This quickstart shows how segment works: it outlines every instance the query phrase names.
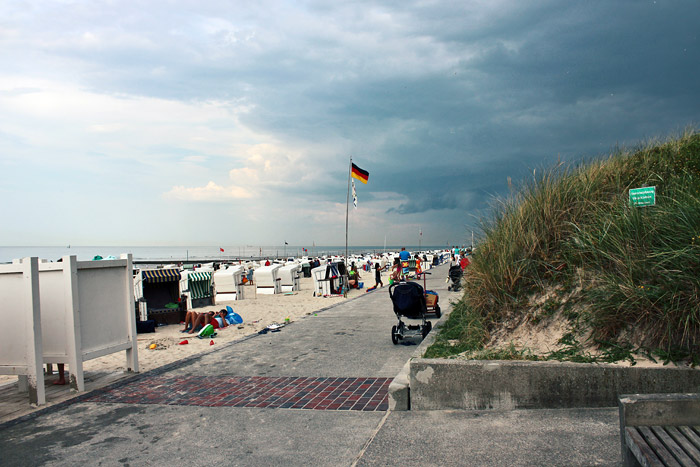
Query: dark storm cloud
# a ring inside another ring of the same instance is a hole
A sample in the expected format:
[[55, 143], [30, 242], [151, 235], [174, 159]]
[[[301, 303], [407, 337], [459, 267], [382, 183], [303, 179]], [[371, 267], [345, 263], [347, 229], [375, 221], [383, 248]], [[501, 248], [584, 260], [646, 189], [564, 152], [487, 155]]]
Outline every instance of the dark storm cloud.
[[[342, 66], [321, 60], [314, 69], [318, 77], [293, 94], [285, 86], [265, 97], [256, 96], [261, 109], [246, 117], [248, 123], [304, 138], [326, 131], [354, 141], [382, 139], [368, 156], [375, 172], [388, 171], [381, 188], [403, 194], [412, 200], [389, 211], [403, 214], [445, 209], [461, 210], [473, 208], [484, 201], [464, 202], [464, 192], [448, 181], [452, 178], [467, 180], [481, 195], [500, 185], [495, 194], [506, 193], [506, 177], [524, 176], [533, 168], [558, 158], [571, 159], [605, 153], [618, 143], [631, 143], [654, 136], [665, 136], [697, 120], [700, 91], [696, 80], [700, 67], [696, 27], [700, 22], [699, 6], [691, 1], [671, 6], [644, 2], [601, 2], [573, 3], [551, 2], [529, 7], [517, 6], [470, 23], [468, 7], [456, 12], [448, 8], [425, 9], [408, 5], [395, 15], [401, 18], [406, 36], [425, 35], [433, 51], [443, 51], [455, 61], [449, 66], [427, 66], [423, 69], [399, 69], [393, 74], [381, 68], [370, 50], [364, 58], [352, 57]], [[326, 71], [340, 66], [350, 78], [338, 82], [322, 80]], [[419, 197], [405, 182], [406, 178], [424, 178], [429, 186]], [[313, 109], [308, 114], [290, 109]], [[313, 64], [300, 61], [299, 66], [308, 67]]]

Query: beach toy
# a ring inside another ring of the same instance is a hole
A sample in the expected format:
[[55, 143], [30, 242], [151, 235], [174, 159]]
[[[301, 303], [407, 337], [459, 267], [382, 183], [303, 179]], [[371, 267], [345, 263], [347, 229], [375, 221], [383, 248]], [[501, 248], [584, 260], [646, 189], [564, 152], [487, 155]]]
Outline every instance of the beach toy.
[[200, 330], [197, 337], [202, 338], [212, 336], [216, 333], [215, 332], [213, 327], [211, 324], [207, 324]]
[[155, 344], [151, 344], [149, 347], [149, 349], [156, 349], [157, 345], [154, 343]]
[[214, 341], [212, 340], [210, 340], [210, 345], [209, 343], [210, 347], [212, 345], [214, 345]]
[[243, 319], [239, 314], [235, 313], [231, 307], [226, 305], [226, 309], [228, 313], [226, 317], [227, 321], [231, 324], [241, 324], [243, 323]]
[[180, 342], [179, 341], [179, 345], [184, 345], [188, 344], [188, 340], [186, 339], [184, 340]]

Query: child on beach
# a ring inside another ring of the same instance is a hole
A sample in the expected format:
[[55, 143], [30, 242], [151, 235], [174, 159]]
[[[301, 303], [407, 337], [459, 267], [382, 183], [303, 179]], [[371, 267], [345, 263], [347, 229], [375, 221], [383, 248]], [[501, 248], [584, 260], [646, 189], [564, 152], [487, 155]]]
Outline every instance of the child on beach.
[[379, 287], [383, 287], [383, 283], [381, 279], [381, 268], [379, 263], [375, 263], [375, 288], [379, 286]]

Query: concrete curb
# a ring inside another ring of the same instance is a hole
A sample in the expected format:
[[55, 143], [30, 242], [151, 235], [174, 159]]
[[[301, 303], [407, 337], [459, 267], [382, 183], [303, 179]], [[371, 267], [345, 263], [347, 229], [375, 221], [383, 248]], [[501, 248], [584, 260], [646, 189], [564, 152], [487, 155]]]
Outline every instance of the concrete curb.
[[451, 302], [439, 320], [433, 324], [433, 328], [428, 335], [420, 344], [406, 363], [390, 384], [388, 390], [389, 411], [407, 411], [411, 409], [410, 398], [410, 376], [411, 362], [415, 359], [420, 359], [427, 349], [435, 340], [437, 334], [437, 330], [442, 326], [448, 317], [452, 308]]
[[411, 410], [438, 410], [453, 409], [506, 411], [517, 409], [617, 407], [620, 394], [663, 393], [696, 393], [700, 384], [700, 370], [689, 368], [656, 368], [624, 367], [612, 364], [587, 364], [549, 361], [545, 362], [429, 359], [415, 358], [410, 361], [409, 369], [410, 405]]
[[389, 409], [393, 411], [422, 410], [491, 410], [504, 411], [516, 409], [583, 408], [617, 407], [619, 397], [624, 394], [664, 393], [695, 393], [700, 386], [700, 369], [671, 367], [628, 367], [611, 364], [591, 364], [551, 361], [540, 362], [438, 359], [425, 359], [421, 357], [435, 340], [439, 328], [443, 325], [452, 310], [451, 303], [446, 311], [389, 385]]

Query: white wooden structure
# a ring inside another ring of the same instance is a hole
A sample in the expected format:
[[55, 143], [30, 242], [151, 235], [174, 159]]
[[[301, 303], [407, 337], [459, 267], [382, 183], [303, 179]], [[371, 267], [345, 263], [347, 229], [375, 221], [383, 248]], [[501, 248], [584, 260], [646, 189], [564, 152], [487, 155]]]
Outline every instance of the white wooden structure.
[[214, 273], [215, 302], [240, 300], [244, 299], [243, 292], [244, 289], [242, 279], [243, 279], [244, 267], [241, 265], [231, 265], [223, 267], [218, 271]]
[[120, 351], [126, 351], [126, 368], [130, 371], [138, 372], [136, 325], [133, 295], [132, 255], [123, 255], [121, 260], [77, 261], [75, 256], [64, 256], [59, 263], [39, 263], [39, 286], [40, 290], [43, 356], [44, 363], [67, 363], [69, 367], [71, 388], [80, 391], [84, 391], [83, 362]]
[[314, 296], [320, 297], [324, 295], [324, 285], [327, 265], [322, 265], [312, 269], [311, 273], [313, 280], [314, 288], [313, 286]]
[[0, 317], [3, 323], [12, 323], [0, 341], [0, 374], [18, 375], [20, 379], [20, 390], [29, 392], [29, 400], [31, 404], [42, 405], [46, 402], [43, 370], [42, 343], [38, 265], [38, 258], [24, 258], [21, 262], [0, 266], [0, 299], [2, 303], [0, 310]]
[[311, 270], [314, 282], [314, 295], [318, 297], [342, 294], [343, 280], [338, 268], [338, 263], [333, 263], [331, 264], [322, 265], [319, 267]]
[[265, 294], [277, 294], [281, 292], [281, 288], [280, 279], [278, 275], [279, 270], [282, 266], [278, 264], [272, 264], [269, 266], [262, 266], [254, 270], [254, 282], [256, 290], [256, 293]]
[[212, 281], [213, 269], [201, 268], [193, 271], [185, 270], [181, 272], [180, 288], [181, 293], [187, 297], [187, 309], [211, 305], [213, 304], [213, 294]]
[[144, 321], [153, 318], [149, 313], [158, 314], [156, 313], [171, 312], [173, 311], [165, 308], [165, 304], [177, 302], [181, 295], [180, 283], [182, 278], [180, 268], [176, 265], [169, 265], [162, 268], [150, 269], [142, 269], [137, 272], [133, 279], [134, 287], [134, 297], [138, 303], [139, 309], [140, 320]]
[[300, 290], [300, 286], [301, 264], [295, 263], [288, 263], [288, 264], [279, 269], [280, 286], [282, 292], [291, 292]]

